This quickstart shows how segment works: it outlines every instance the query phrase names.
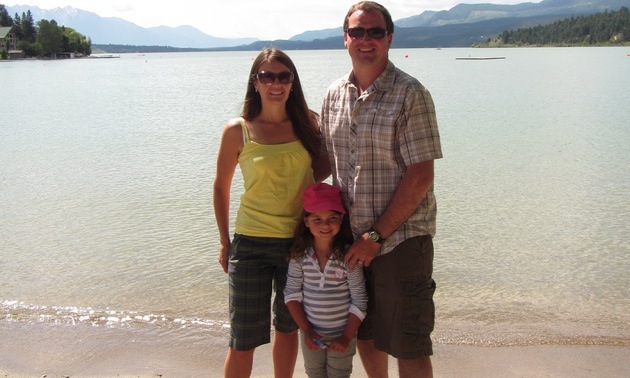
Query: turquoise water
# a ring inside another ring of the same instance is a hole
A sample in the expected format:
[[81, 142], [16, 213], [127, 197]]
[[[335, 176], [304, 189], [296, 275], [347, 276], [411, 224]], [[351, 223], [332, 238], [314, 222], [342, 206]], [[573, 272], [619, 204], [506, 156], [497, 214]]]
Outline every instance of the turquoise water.
[[[0, 65], [1, 104], [0, 145], [0, 329], [36, 329], [42, 334], [64, 326], [89, 335], [91, 331], [164, 336], [173, 346], [194, 345], [223, 353], [227, 335], [227, 278], [216, 262], [218, 232], [214, 224], [211, 193], [217, 149], [223, 124], [240, 112], [247, 77], [255, 52], [124, 54], [118, 59], [4, 62]], [[436, 104], [445, 158], [436, 163], [436, 194], [439, 206], [435, 264], [437, 324], [433, 339], [438, 343], [486, 345], [580, 344], [629, 345], [630, 300], [628, 296], [630, 201], [630, 92], [626, 83], [630, 73], [629, 48], [541, 48], [533, 49], [426, 49], [392, 50], [390, 56], [396, 65], [420, 79], [431, 90]], [[351, 68], [346, 51], [288, 51], [298, 67], [310, 106], [318, 111], [326, 86]], [[505, 56], [505, 60], [463, 61], [454, 58], [466, 56]], [[237, 178], [233, 187], [234, 215], [242, 181]]]

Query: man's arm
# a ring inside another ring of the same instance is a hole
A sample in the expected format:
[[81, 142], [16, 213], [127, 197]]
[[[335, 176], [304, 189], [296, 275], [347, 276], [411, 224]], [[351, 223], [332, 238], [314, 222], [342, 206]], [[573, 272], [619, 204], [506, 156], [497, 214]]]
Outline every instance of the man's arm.
[[[394, 232], [397, 228], [401, 226], [418, 207], [425, 196], [434, 179], [434, 160], [429, 160], [408, 166], [407, 169], [395, 191], [393, 196], [385, 210], [377, 219], [372, 226], [383, 238], [386, 238]], [[346, 255], [345, 259], [351, 270], [360, 260], [366, 267], [378, 255], [381, 245], [370, 240], [367, 232], [357, 238]]]

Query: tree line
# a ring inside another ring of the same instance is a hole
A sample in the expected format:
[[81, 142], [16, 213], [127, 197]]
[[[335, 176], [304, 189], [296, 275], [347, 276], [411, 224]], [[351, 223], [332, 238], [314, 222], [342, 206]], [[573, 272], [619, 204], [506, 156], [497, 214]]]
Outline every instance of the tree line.
[[621, 7], [619, 11], [606, 12], [585, 16], [573, 16], [567, 19], [556, 21], [548, 25], [541, 25], [530, 28], [521, 28], [514, 30], [504, 31], [495, 40], [489, 39], [485, 47], [522, 46], [577, 46], [600, 45], [625, 45], [630, 44], [630, 13], [628, 7]]
[[91, 55], [91, 40], [73, 29], [65, 26], [59, 26], [55, 20], [41, 20], [35, 23], [30, 10], [20, 16], [16, 13], [13, 19], [8, 13], [4, 5], [0, 3], [0, 26], [12, 26], [12, 29], [19, 42], [19, 49], [22, 50], [27, 57], [53, 57], [57, 54], [63, 52], [70, 52], [82, 55]]

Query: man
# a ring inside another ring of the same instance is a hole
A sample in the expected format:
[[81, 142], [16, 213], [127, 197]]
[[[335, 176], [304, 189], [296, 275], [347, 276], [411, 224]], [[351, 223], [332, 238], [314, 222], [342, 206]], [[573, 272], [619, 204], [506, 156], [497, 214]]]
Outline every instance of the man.
[[431, 356], [432, 352], [431, 334], [434, 323], [433, 293], [436, 285], [432, 278], [433, 250], [432, 238], [435, 233], [436, 204], [433, 192], [434, 160], [442, 157], [434, 106], [430, 93], [414, 78], [398, 69], [389, 61], [388, 52], [393, 38], [394, 26], [389, 12], [382, 5], [369, 1], [362, 1], [351, 7], [344, 21], [344, 41], [352, 62], [352, 72], [331, 85], [324, 100], [321, 115], [321, 127], [331, 166], [334, 184], [340, 187], [356, 240], [344, 257], [350, 268], [361, 265], [365, 267], [369, 297], [368, 314], [358, 332], [358, 350], [369, 377], [387, 377], [388, 354], [397, 358], [400, 377], [432, 377]]

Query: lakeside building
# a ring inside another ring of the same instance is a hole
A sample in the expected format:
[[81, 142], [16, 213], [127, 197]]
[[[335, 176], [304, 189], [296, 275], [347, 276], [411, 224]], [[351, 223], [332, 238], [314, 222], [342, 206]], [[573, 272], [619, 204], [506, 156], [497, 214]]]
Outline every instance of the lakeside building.
[[24, 54], [22, 50], [20, 50], [18, 46], [19, 42], [18, 38], [17, 38], [12, 26], [6, 27], [0, 27], [0, 59], [16, 59], [23, 58]]

